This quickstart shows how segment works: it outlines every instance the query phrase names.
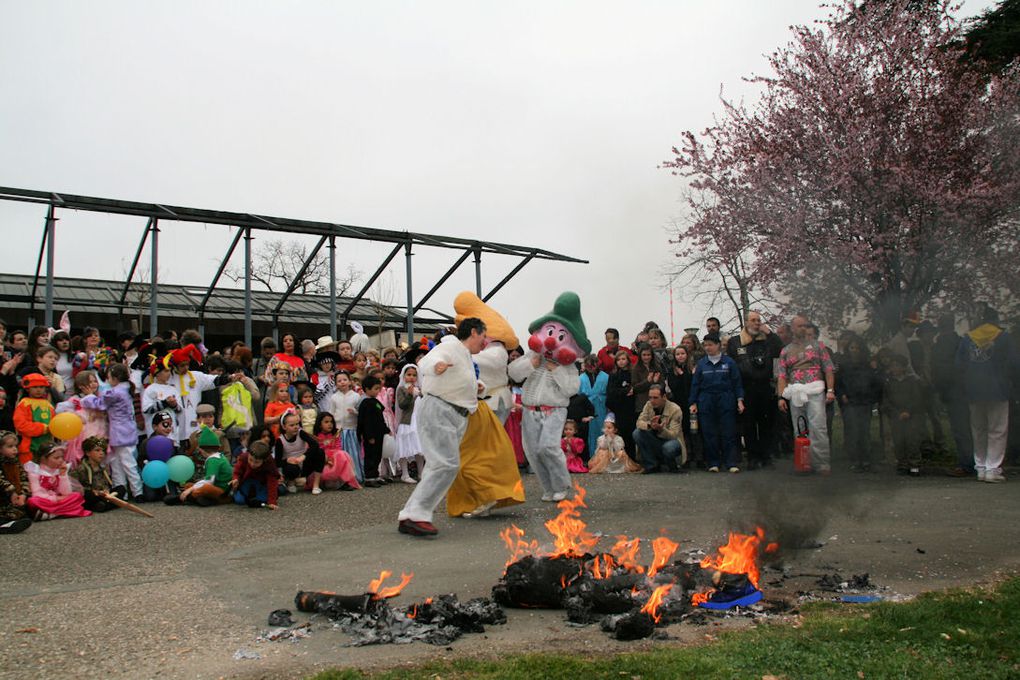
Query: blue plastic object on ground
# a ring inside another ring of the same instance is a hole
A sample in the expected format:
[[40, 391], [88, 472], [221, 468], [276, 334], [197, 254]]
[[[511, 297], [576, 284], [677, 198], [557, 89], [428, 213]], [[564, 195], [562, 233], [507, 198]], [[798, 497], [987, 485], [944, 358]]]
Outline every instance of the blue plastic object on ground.
[[750, 593], [736, 598], [720, 601], [713, 601], [711, 598], [707, 601], [700, 603], [698, 607], [714, 610], [725, 610], [740, 606], [747, 606], [755, 603], [759, 601], [763, 598], [763, 593], [756, 589]]
[[882, 597], [878, 595], [844, 595], [839, 599], [845, 603], [871, 603], [881, 601]]

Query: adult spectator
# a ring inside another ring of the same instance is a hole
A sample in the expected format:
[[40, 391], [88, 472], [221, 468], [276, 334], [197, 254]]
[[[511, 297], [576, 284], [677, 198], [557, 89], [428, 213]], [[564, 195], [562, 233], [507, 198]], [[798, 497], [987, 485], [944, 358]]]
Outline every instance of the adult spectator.
[[712, 335], [721, 336], [721, 323], [718, 318], [714, 317], [707, 318], [705, 323], [706, 329], [706, 335]]
[[744, 392], [745, 410], [741, 418], [741, 428], [748, 455], [748, 466], [751, 470], [772, 466], [772, 452], [775, 446], [774, 435], [776, 416], [776, 405], [775, 390], [773, 385], [775, 360], [779, 358], [782, 348], [780, 339], [765, 326], [759, 312], [752, 311], [747, 314], [744, 326], [739, 333], [730, 338], [727, 344], [727, 353], [736, 363], [739, 368]]
[[[615, 369], [616, 354], [622, 350], [630, 352], [629, 348], [621, 347], [619, 341], [619, 331], [615, 328], [607, 328], [605, 332], [605, 337], [606, 345], [598, 351], [597, 355], [600, 369], [607, 374], [611, 374]], [[636, 356], [631, 360], [636, 362]]]
[[633, 435], [635, 441], [641, 452], [641, 461], [645, 475], [664, 471], [676, 473], [680, 471], [679, 466], [687, 460], [682, 438], [682, 411], [678, 405], [666, 399], [663, 385], [655, 384], [648, 389], [648, 399], [638, 418]]
[[920, 316], [916, 311], [902, 319], [898, 331], [888, 342], [885, 347], [892, 353], [904, 357], [907, 361], [907, 373], [911, 376], [919, 376], [914, 360], [920, 356], [920, 348], [915, 333], [920, 323]]
[[956, 364], [956, 357], [961, 341], [955, 329], [955, 317], [951, 314], [943, 314], [937, 321], [937, 334], [931, 352], [931, 372], [932, 384], [939, 401], [944, 408], [948, 417], [950, 432], [955, 445], [957, 464], [950, 474], [955, 477], [970, 477], [975, 475], [973, 445], [971, 430], [969, 405], [963, 393], [963, 385], [960, 372]]
[[835, 385], [844, 427], [845, 450], [851, 461], [851, 470], [860, 473], [872, 471], [872, 464], [870, 428], [873, 408], [882, 395], [882, 383], [874, 367], [866, 345], [861, 338], [854, 334], [841, 339], [841, 354], [838, 358]]
[[722, 353], [721, 340], [718, 335], [710, 334], [704, 337], [703, 346], [706, 354], [697, 364], [693, 377], [690, 395], [690, 413], [698, 415], [703, 442], [704, 455], [710, 472], [719, 472], [722, 464], [732, 473], [740, 472], [736, 427], [736, 415], [745, 413], [744, 396], [739, 369], [734, 360]]
[[1016, 350], [1008, 333], [1001, 328], [996, 311], [986, 306], [977, 325], [961, 340], [956, 356], [956, 364], [961, 372], [963, 394], [969, 405], [975, 469], [977, 480], [992, 483], [1005, 481], [1002, 466], [1007, 440], [1011, 372], [1018, 363]]
[[287, 332], [281, 338], [281, 351], [276, 353], [273, 358], [278, 361], [283, 362], [291, 366], [295, 378], [300, 374], [306, 375], [305, 368], [305, 362], [303, 358], [297, 354], [298, 350], [298, 346], [296, 336], [292, 333]]
[[656, 361], [663, 372], [668, 372], [672, 364], [672, 349], [668, 347], [664, 333], [658, 328], [654, 328], [648, 330], [649, 345], [652, 349], [655, 356]]
[[650, 345], [645, 344], [639, 347], [638, 354], [638, 360], [632, 370], [633, 386], [633, 393], [635, 400], [634, 413], [637, 414], [641, 412], [648, 397], [648, 390], [652, 384], [661, 384], [663, 379], [663, 372]]
[[834, 366], [828, 349], [819, 341], [809, 339], [810, 323], [804, 315], [798, 315], [791, 321], [792, 342], [781, 351], [777, 381], [777, 394], [782, 399], [779, 403], [780, 412], [789, 413], [794, 429], [799, 418], [804, 417], [809, 429], [811, 445], [811, 465], [816, 474], [828, 475], [831, 471], [829, 433], [826, 424], [826, 406], [835, 400], [835, 383]]
[[627, 452], [633, 458], [635, 454], [635, 448], [632, 434], [634, 429], [636, 413], [631, 360], [630, 352], [622, 348], [616, 353], [614, 371], [610, 374], [607, 389], [607, 409], [615, 415], [615, 420], [619, 434], [623, 438]]
[[694, 365], [705, 355], [697, 336], [693, 333], [688, 333], [683, 336], [679, 344], [686, 349], [689, 357]]

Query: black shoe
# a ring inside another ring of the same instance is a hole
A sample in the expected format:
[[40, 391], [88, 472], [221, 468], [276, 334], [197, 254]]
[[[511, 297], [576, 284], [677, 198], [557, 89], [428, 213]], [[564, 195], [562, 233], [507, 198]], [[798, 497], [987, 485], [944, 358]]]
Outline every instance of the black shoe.
[[0, 524], [0, 534], [13, 534], [20, 533], [28, 529], [32, 525], [32, 521], [27, 518], [21, 518]]
[[169, 494], [163, 498], [164, 504], [172, 506], [181, 505], [184, 503], [177, 494]]
[[133, 497], [131, 502], [134, 504], [143, 504], [147, 502], [147, 501], [144, 495], [138, 495], [134, 497]]

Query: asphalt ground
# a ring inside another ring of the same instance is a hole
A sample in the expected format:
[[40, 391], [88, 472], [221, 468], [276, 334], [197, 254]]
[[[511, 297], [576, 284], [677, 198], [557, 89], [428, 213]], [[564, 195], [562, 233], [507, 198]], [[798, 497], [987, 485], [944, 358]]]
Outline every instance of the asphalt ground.
[[[482, 635], [467, 635], [446, 648], [419, 644], [348, 648], [345, 634], [319, 624], [310, 637], [298, 641], [256, 642], [271, 610], [292, 607], [297, 589], [361, 593], [382, 569], [415, 574], [395, 605], [453, 591], [463, 599], [488, 595], [508, 556], [498, 532], [512, 522], [543, 543], [550, 539], [542, 524], [559, 512], [554, 505], [540, 502], [535, 476], [524, 476], [528, 502], [481, 519], [452, 519], [437, 513], [438, 538], [416, 539], [396, 532], [396, 514], [412, 488], [402, 484], [360, 491], [284, 497], [279, 511], [147, 505], [155, 520], [121, 510], [89, 518], [40, 522], [21, 535], [0, 537], [0, 605], [0, 678], [77, 677], [86, 673], [105, 678], [300, 678], [332, 666], [387, 667], [458, 655], [491, 656], [519, 651], [560, 650], [599, 654], [672, 642], [619, 643], [597, 629], [567, 627], [560, 611], [511, 610], [508, 625], [491, 627]], [[1020, 477], [997, 485], [933, 475], [915, 479], [892, 475], [837, 473], [829, 478], [794, 476], [789, 461], [780, 461], [777, 469], [738, 474], [574, 475], [587, 491], [588, 508], [582, 514], [591, 531], [606, 535], [600, 546], [608, 549], [619, 533], [651, 539], [663, 533], [680, 542], [682, 551], [715, 548], [730, 528], [761, 520], [783, 543], [779, 566], [793, 579], [782, 585], [775, 570], [763, 579], [789, 595], [812, 586], [815, 575], [837, 571], [845, 576], [867, 572], [887, 596], [984, 583], [1020, 570]], [[702, 641], [717, 628], [677, 624], [668, 630], [678, 642]], [[234, 659], [238, 649], [259, 655], [257, 659]], [[717, 622], [723, 626], [747, 624], [742, 620]]]

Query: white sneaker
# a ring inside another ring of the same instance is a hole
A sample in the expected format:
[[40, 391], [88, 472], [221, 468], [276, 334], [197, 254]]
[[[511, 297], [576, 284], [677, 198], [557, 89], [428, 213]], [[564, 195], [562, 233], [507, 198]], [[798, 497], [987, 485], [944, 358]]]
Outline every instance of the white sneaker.
[[978, 469], [976, 472], [977, 476], [977, 481], [982, 482], [986, 481], [986, 471], [982, 469]]
[[310, 492], [314, 495], [318, 495], [322, 493], [322, 489], [319, 487], [314, 487]]
[[304, 477], [299, 477], [294, 480], [294, 484], [299, 487], [302, 488], [306, 485], [307, 479]]
[[718, 466], [713, 466], [708, 468], [709, 473], [718, 473], [720, 470]]
[[740, 472], [740, 471], [739, 467], [733, 466], [727, 470], [731, 473], [735, 474]]
[[1007, 480], [1002, 473], [993, 470], [985, 471], [985, 476], [983, 481], [987, 483], [1001, 483]]
[[291, 484], [287, 486], [287, 489], [288, 493], [293, 494], [297, 493], [297, 487], [295, 484]]
[[497, 501], [493, 501], [477, 507], [473, 511], [463, 514], [462, 517], [469, 518], [477, 518], [486, 517], [491, 514], [491, 510], [497, 503]]
[[417, 482], [416, 480], [411, 477], [407, 475], [401, 477], [401, 481], [404, 483], [409, 484], [416, 484]]
[[552, 502], [558, 502], [563, 500], [567, 498], [568, 493], [567, 491], [555, 492], [551, 497]]
[[545, 493], [541, 496], [541, 500], [544, 502], [551, 502], [553, 499], [553, 494], [549, 493]]

